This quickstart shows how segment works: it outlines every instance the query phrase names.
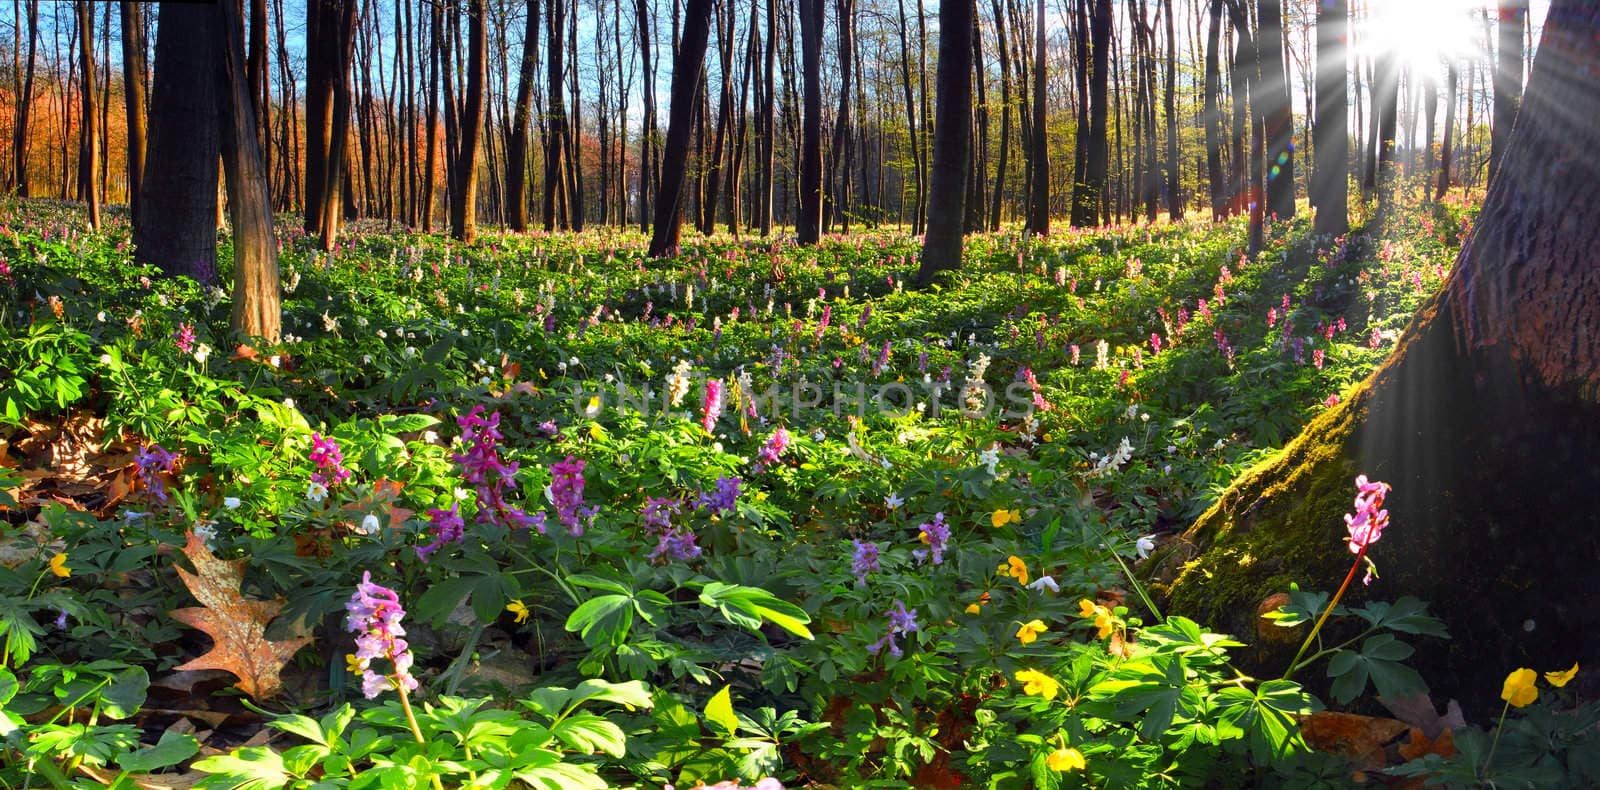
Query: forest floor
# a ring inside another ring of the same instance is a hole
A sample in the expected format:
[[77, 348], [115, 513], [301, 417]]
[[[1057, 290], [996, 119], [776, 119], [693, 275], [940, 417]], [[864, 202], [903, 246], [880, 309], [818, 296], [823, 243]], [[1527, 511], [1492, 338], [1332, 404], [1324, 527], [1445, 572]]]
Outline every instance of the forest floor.
[[[1323, 703], [1293, 682], [1238, 680], [1225, 656], [1237, 643], [1181, 617], [1160, 617], [1131, 578], [1146, 553], [1187, 526], [1243, 470], [1269, 456], [1381, 362], [1416, 308], [1445, 278], [1475, 208], [1451, 202], [1405, 210], [1387, 233], [1315, 248], [1304, 219], [1273, 225], [1261, 256], [1247, 260], [1243, 222], [1117, 227], [1025, 240], [1014, 232], [970, 236], [963, 268], [938, 289], [908, 290], [920, 246], [902, 231], [867, 231], [801, 249], [772, 239], [696, 238], [673, 260], [645, 260], [643, 236], [613, 229], [566, 235], [484, 233], [473, 247], [358, 222], [328, 255], [287, 222], [281, 228], [285, 339], [260, 349], [229, 343], [226, 289], [132, 263], [125, 220], [87, 234], [77, 208], [33, 201], [0, 206], [0, 390], [0, 662], [1, 775], [129, 786], [428, 786], [655, 787], [774, 777], [791, 786], [1135, 786], [1215, 780], [1331, 783], [1432, 751], [1437, 771], [1456, 751], [1437, 745], [1440, 720], [1307, 718]], [[1372, 713], [1367, 681], [1333, 673], [1310, 690]], [[1380, 690], [1426, 691], [1383, 674], [1396, 651], [1364, 660]], [[1284, 611], [1290, 626], [1317, 602], [1297, 592]], [[1443, 632], [1418, 609], [1410, 639]], [[1329, 552], [1342, 552], [1343, 523], [1328, 524]]]

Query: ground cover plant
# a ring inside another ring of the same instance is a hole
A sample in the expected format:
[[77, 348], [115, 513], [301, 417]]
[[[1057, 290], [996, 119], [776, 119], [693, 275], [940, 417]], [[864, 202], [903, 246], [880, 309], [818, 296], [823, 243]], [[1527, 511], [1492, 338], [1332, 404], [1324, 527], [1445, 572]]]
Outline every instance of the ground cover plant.
[[[644, 236], [609, 229], [578, 234], [484, 234], [473, 246], [357, 224], [332, 254], [283, 225], [284, 342], [259, 348], [228, 343], [227, 239], [216, 283], [166, 277], [130, 261], [125, 223], [85, 233], [77, 208], [34, 201], [5, 205], [0, 240], [0, 506], [7, 523], [0, 580], [0, 777], [11, 786], [131, 786], [161, 771], [210, 787], [684, 787], [728, 781], [756, 786], [947, 787], [1347, 784], [1354, 769], [1462, 783], [1594, 781], [1593, 706], [1557, 707], [1576, 668], [1520, 669], [1507, 680], [1500, 723], [1415, 712], [1427, 680], [1404, 664], [1416, 641], [1449, 638], [1422, 600], [1383, 598], [1381, 576], [1386, 485], [1352, 480], [1346, 544], [1333, 524], [1323, 551], [1353, 559], [1346, 579], [1289, 579], [1258, 633], [1225, 634], [1161, 611], [1141, 581], [1141, 561], [1382, 361], [1416, 309], [1444, 278], [1475, 213], [1455, 202], [1408, 210], [1384, 236], [1316, 246], [1305, 221], [1277, 223], [1253, 261], [1242, 221], [1075, 230], [1033, 240], [1012, 232], [970, 237], [963, 268], [936, 290], [912, 290], [919, 240], [885, 229], [798, 248], [777, 239], [706, 238], [666, 260], [646, 260]], [[1408, 737], [1323, 737], [1338, 708], [1371, 714], [1379, 698], [1411, 701]], [[1300, 647], [1284, 677], [1253, 677], [1262, 645]]]

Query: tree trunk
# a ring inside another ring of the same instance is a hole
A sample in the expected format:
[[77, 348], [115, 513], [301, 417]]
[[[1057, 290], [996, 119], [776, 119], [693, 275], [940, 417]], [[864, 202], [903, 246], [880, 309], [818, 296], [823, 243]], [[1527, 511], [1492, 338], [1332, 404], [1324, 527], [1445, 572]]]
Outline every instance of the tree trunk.
[[1035, 49], [1033, 69], [1033, 130], [1030, 160], [1030, 202], [1026, 232], [1031, 235], [1047, 236], [1049, 232], [1050, 167], [1048, 146], [1046, 100], [1047, 69], [1045, 19], [1045, 0], [1038, 0], [1034, 25]]
[[1095, 226], [1101, 223], [1103, 201], [1106, 196], [1109, 161], [1107, 122], [1109, 52], [1111, 38], [1112, 16], [1112, 0], [1094, 0], [1094, 9], [1089, 26], [1092, 69], [1089, 78], [1089, 126], [1087, 145], [1085, 176], [1077, 181], [1075, 188], [1072, 224], [1079, 227]]
[[215, 283], [217, 191], [220, 144], [216, 79], [207, 79], [217, 67], [220, 26], [215, 7], [172, 3], [160, 7], [148, 125], [149, 144], [140, 198], [141, 210], [131, 230], [138, 261], [155, 265], [171, 276], [188, 275], [208, 286]]
[[1369, 177], [1377, 197], [1377, 219], [1380, 225], [1392, 207], [1396, 150], [1396, 136], [1400, 74], [1397, 54], [1388, 53], [1380, 57], [1377, 80], [1372, 92], [1375, 104], [1374, 113], [1377, 124], [1377, 134], [1375, 145], [1376, 156]]
[[1314, 166], [1311, 191], [1315, 205], [1314, 233], [1320, 236], [1337, 237], [1348, 233], [1348, 135], [1347, 58], [1345, 43], [1349, 26], [1349, 14], [1346, 0], [1328, 0], [1317, 5], [1316, 104], [1314, 127]]
[[1223, 124], [1220, 103], [1221, 84], [1219, 63], [1220, 35], [1223, 0], [1209, 0], [1209, 20], [1206, 44], [1204, 74], [1204, 107], [1207, 174], [1213, 221], [1221, 221], [1228, 213], [1228, 184], [1222, 168]]
[[932, 153], [927, 223], [921, 262], [915, 282], [919, 288], [930, 284], [937, 272], [959, 269], [962, 257], [964, 208], [971, 129], [972, 91], [972, 42], [976, 0], [941, 0], [939, 11], [940, 26], [934, 149]]
[[[992, 232], [998, 231], [1001, 222], [1010, 147], [1011, 109], [1011, 67], [1005, 30], [1006, 26], [1000, 0], [993, 0], [994, 24], [997, 42], [997, 50], [1000, 68], [1001, 112], [998, 155], [992, 201], [988, 221], [988, 229]], [[1081, 146], [1081, 133], [1078, 140]]]
[[563, 160], [567, 140], [566, 127], [567, 121], [564, 96], [565, 68], [564, 64], [567, 0], [549, 0], [547, 19], [547, 131], [544, 168], [543, 226], [546, 232], [556, 230], [558, 222], [562, 229], [568, 227], [569, 213], [557, 211], [565, 186]]
[[280, 331], [279, 274], [267, 171], [258, 144], [251, 89], [248, 83], [239, 0], [221, 0], [217, 7], [223, 43], [219, 49], [220, 65], [212, 67], [218, 83], [220, 146], [226, 177], [234, 257], [234, 275], [230, 329], [237, 338], [277, 343]]
[[1174, 12], [1172, 0], [1165, 0], [1164, 7], [1166, 42], [1165, 106], [1166, 126], [1166, 195], [1169, 218], [1174, 221], [1183, 219], [1184, 211], [1181, 189], [1181, 156], [1178, 143], [1178, 118], [1176, 100], [1177, 64]]
[[529, 126], [532, 107], [533, 85], [535, 79], [538, 53], [539, 11], [540, 0], [527, 0], [525, 34], [511, 134], [508, 141], [507, 162], [507, 218], [510, 229], [520, 232], [526, 231], [528, 226], [527, 175], [527, 158], [529, 150]]
[[763, 79], [763, 101], [761, 111], [761, 128], [763, 132], [759, 141], [759, 165], [762, 171], [757, 212], [761, 235], [766, 238], [771, 232], [773, 220], [774, 173], [775, 169], [774, 142], [776, 136], [775, 117], [776, 98], [775, 89], [775, 64], [777, 52], [777, 7], [779, 0], [766, 0], [767, 12], [767, 31]]
[[[1591, 526], [1600, 505], [1600, 446], [1589, 440], [1600, 412], [1600, 273], [1591, 262], [1600, 239], [1600, 170], [1594, 157], [1600, 133], [1589, 121], [1600, 113], [1600, 84], [1570, 64], [1600, 62], [1600, 7], [1577, 0], [1555, 0], [1551, 7], [1523, 107], [1473, 234], [1441, 292], [1423, 306], [1385, 363], [1338, 405], [1320, 415], [1272, 461], [1244, 474], [1184, 536], [1153, 558], [1150, 567], [1170, 610], [1243, 634], [1256, 633], [1258, 601], [1295, 581], [1325, 588], [1347, 568], [1352, 556], [1339, 546], [1355, 472], [1394, 485], [1388, 504], [1392, 526], [1370, 551], [1384, 573], [1370, 588], [1355, 587], [1346, 602], [1413, 595], [1428, 599], [1454, 635], [1451, 641], [1420, 640], [1410, 664], [1427, 678], [1436, 697], [1466, 699], [1470, 718], [1487, 719], [1504, 704], [1495, 695], [1509, 666], [1559, 667], [1600, 658], [1600, 603], [1593, 581], [1593, 559], [1600, 551], [1600, 535]], [[1284, 657], [1264, 650], [1253, 661], [1260, 677]]]
[[[38, 0], [28, 0], [26, 7], [27, 31], [26, 59], [22, 67], [23, 72], [20, 78], [20, 90], [16, 95], [16, 109], [12, 133], [13, 153], [13, 165], [12, 182], [21, 198], [31, 197], [31, 185], [28, 174], [28, 151], [30, 119], [32, 107], [38, 33]], [[15, 24], [22, 25], [19, 14]]]
[[803, 118], [803, 137], [800, 161], [800, 188], [797, 218], [797, 242], [802, 245], [813, 245], [819, 240], [821, 231], [822, 195], [821, 118], [822, 107], [820, 69], [824, 5], [822, 0], [798, 0], [802, 46]]
[[130, 216], [134, 222], [138, 222], [139, 199], [146, 149], [145, 45], [141, 4], [124, 0], [120, 4], [121, 34], [121, 47], [123, 62], [124, 101], [127, 132], [127, 173]]
[[468, 244], [475, 240], [476, 228], [476, 200], [479, 151], [484, 120], [485, 96], [485, 83], [487, 76], [487, 28], [484, 0], [469, 0], [468, 68], [465, 104], [461, 119], [461, 137], [459, 159], [456, 169], [457, 177], [451, 202], [451, 231], [454, 238]]
[[1266, 147], [1266, 186], [1267, 210], [1279, 220], [1293, 218], [1296, 208], [1295, 203], [1293, 133], [1290, 91], [1283, 59], [1283, 33], [1281, 15], [1281, 0], [1261, 0], [1259, 7], [1259, 32], [1257, 38], [1257, 49], [1261, 83], [1265, 100], [1261, 103]]
[[79, 156], [79, 180], [87, 208], [88, 221], [91, 228], [97, 229], [101, 226], [99, 184], [100, 158], [98, 120], [94, 106], [95, 80], [93, 9], [88, 0], [78, 0], [76, 8], [81, 56], [82, 79], [80, 88], [81, 142]]
[[1493, 107], [1490, 157], [1488, 161], [1488, 180], [1492, 183], [1517, 116], [1522, 94], [1523, 54], [1523, 32], [1527, 22], [1528, 0], [1501, 0], [1498, 4], [1498, 39], [1493, 86]]
[[271, 165], [270, 88], [268, 82], [268, 44], [266, 0], [250, 0], [249, 27], [249, 50], [245, 65], [253, 114], [257, 124], [263, 171], [271, 176]]
[[1450, 187], [1453, 149], [1452, 149], [1458, 86], [1458, 73], [1455, 64], [1451, 63], [1448, 68], [1448, 81], [1446, 110], [1440, 154], [1440, 170], [1437, 181], [1435, 200], [1442, 200]]
[[676, 255], [678, 251], [683, 186], [686, 176], [689, 143], [699, 106], [698, 90], [702, 81], [705, 52], [708, 44], [713, 0], [688, 0], [685, 11], [685, 21], [673, 68], [667, 136], [664, 145], [660, 188], [657, 193], [654, 211], [654, 227], [648, 254], [653, 258]]

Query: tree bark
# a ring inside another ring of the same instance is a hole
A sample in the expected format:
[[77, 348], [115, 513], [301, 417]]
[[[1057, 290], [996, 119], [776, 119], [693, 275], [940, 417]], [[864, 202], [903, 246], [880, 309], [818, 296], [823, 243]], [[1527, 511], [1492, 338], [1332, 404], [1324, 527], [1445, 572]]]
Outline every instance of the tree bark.
[[918, 287], [929, 286], [938, 272], [959, 269], [962, 255], [968, 157], [971, 133], [970, 119], [972, 108], [972, 42], [976, 0], [941, 0], [939, 12], [940, 25], [937, 97], [934, 148], [932, 152], [928, 212], [922, 258], [915, 282]]
[[[27, 33], [26, 56], [20, 77], [19, 90], [16, 96], [16, 110], [12, 132], [13, 154], [13, 165], [12, 182], [19, 196], [26, 198], [32, 196], [27, 164], [30, 121], [36, 68], [38, 31], [38, 0], [26, 0]], [[22, 25], [20, 12], [15, 24]], [[18, 10], [14, 1], [14, 10]]]
[[1032, 149], [1030, 157], [1030, 203], [1026, 233], [1046, 237], [1049, 233], [1050, 164], [1048, 145], [1046, 99], [1047, 69], [1045, 21], [1045, 0], [1038, 0], [1034, 25], [1035, 49], [1033, 72], [1033, 122]]
[[1296, 210], [1295, 199], [1293, 132], [1290, 91], [1283, 59], [1283, 32], [1281, 14], [1281, 0], [1261, 0], [1259, 7], [1259, 32], [1257, 38], [1257, 49], [1261, 83], [1265, 101], [1261, 103], [1266, 147], [1266, 188], [1267, 210], [1280, 221], [1292, 218]]
[[1087, 141], [1086, 173], [1075, 185], [1072, 224], [1079, 227], [1088, 227], [1100, 224], [1103, 204], [1106, 194], [1109, 169], [1109, 150], [1107, 136], [1108, 76], [1112, 20], [1112, 5], [1110, 0], [1094, 0], [1094, 8], [1089, 26], [1092, 69], [1089, 78], [1089, 129]]
[[822, 197], [821, 115], [822, 109], [820, 70], [824, 3], [820, 0], [798, 0], [802, 49], [803, 115], [803, 136], [799, 167], [800, 190], [797, 217], [797, 242], [802, 245], [813, 245], [819, 240], [821, 231]]
[[146, 148], [145, 43], [141, 4], [124, 0], [120, 3], [121, 37], [121, 49], [123, 64], [124, 103], [127, 133], [127, 174], [130, 216], [134, 222], [138, 222], [139, 200]]
[[526, 26], [512, 126], [507, 148], [507, 221], [512, 230], [522, 232], [528, 228], [527, 159], [529, 148], [529, 127], [532, 108], [533, 84], [535, 79], [538, 54], [539, 12], [539, 0], [528, 0], [526, 7]]
[[1213, 221], [1220, 221], [1228, 215], [1228, 183], [1222, 167], [1223, 123], [1220, 101], [1221, 85], [1219, 61], [1222, 0], [1209, 0], [1209, 20], [1206, 41], [1204, 76], [1204, 108], [1207, 174]]
[[77, 0], [76, 9], [81, 57], [82, 80], [80, 88], [81, 142], [79, 156], [79, 180], [86, 204], [89, 226], [97, 230], [101, 225], [99, 185], [100, 141], [97, 116], [94, 108], [95, 84], [93, 9], [88, 0]]
[[1166, 27], [1166, 64], [1164, 109], [1166, 120], [1166, 193], [1169, 218], [1174, 221], [1182, 219], [1184, 214], [1181, 186], [1181, 157], [1178, 142], [1178, 118], [1176, 100], [1177, 64], [1174, 12], [1172, 0], [1164, 0], [1164, 12]]
[[690, 137], [699, 106], [698, 90], [702, 80], [705, 53], [708, 44], [713, 0], [687, 0], [684, 25], [674, 62], [667, 136], [664, 145], [660, 188], [657, 193], [654, 211], [654, 229], [648, 253], [653, 259], [677, 254], [681, 224], [681, 201], [686, 172]]
[[221, 146], [218, 116], [217, 80], [208, 78], [216, 68], [220, 29], [215, 7], [172, 3], [160, 7], [149, 113], [149, 146], [140, 198], [141, 210], [132, 228], [137, 260], [157, 266], [170, 276], [186, 275], [210, 286], [215, 280], [218, 166]]
[[1517, 116], [1522, 93], [1523, 57], [1523, 32], [1527, 22], [1528, 0], [1501, 0], [1498, 4], [1497, 46], [1493, 86], [1493, 109], [1491, 133], [1491, 151], [1488, 163], [1488, 181], [1492, 183]]
[[1317, 4], [1316, 105], [1314, 128], [1314, 164], [1311, 191], [1315, 205], [1314, 234], [1335, 238], [1348, 232], [1348, 111], [1346, 42], [1349, 28], [1349, 14], [1346, 0], [1328, 0]]
[[230, 329], [237, 338], [277, 343], [280, 331], [279, 274], [267, 171], [258, 144], [251, 89], [247, 81], [247, 67], [238, 0], [222, 0], [216, 7], [224, 40], [218, 51], [220, 63], [212, 69], [218, 83], [220, 146], [226, 177], [234, 256], [234, 275]]
[[1442, 200], [1450, 187], [1453, 150], [1452, 151], [1458, 84], [1458, 72], [1455, 64], [1451, 63], [1448, 68], [1448, 81], [1446, 110], [1440, 154], [1440, 169], [1434, 200]]
[[547, 232], [555, 230], [558, 225], [563, 229], [568, 227], [569, 212], [557, 211], [564, 195], [566, 183], [564, 176], [563, 160], [567, 145], [567, 120], [564, 96], [565, 64], [565, 42], [567, 0], [549, 0], [547, 19], [547, 130], [544, 169], [543, 227]]
[[[1504, 705], [1495, 694], [1509, 666], [1557, 667], [1600, 658], [1600, 601], [1592, 580], [1600, 534], [1591, 528], [1600, 503], [1600, 446], [1588, 440], [1600, 415], [1600, 270], [1591, 264], [1600, 237], [1600, 167], [1593, 156], [1600, 133], [1588, 120], [1600, 113], [1600, 84], [1571, 64], [1600, 62], [1600, 7], [1577, 0], [1554, 0], [1550, 10], [1522, 109], [1474, 231], [1448, 280], [1406, 329], [1388, 360], [1340, 404], [1319, 415], [1278, 457], [1242, 476], [1182, 537], [1162, 549], [1149, 566], [1170, 610], [1240, 633], [1257, 633], [1257, 602], [1295, 581], [1338, 579], [1352, 559], [1339, 545], [1355, 472], [1394, 485], [1388, 504], [1392, 526], [1370, 552], [1384, 573], [1368, 588], [1355, 587], [1346, 602], [1414, 595], [1429, 600], [1451, 629], [1452, 641], [1420, 640], [1410, 664], [1427, 678], [1436, 696], [1466, 700], [1470, 717], [1487, 718]], [[1259, 676], [1286, 657], [1262, 647], [1250, 661]]]
[[456, 181], [451, 202], [451, 231], [454, 238], [468, 244], [475, 240], [476, 228], [476, 198], [478, 175], [477, 171], [485, 108], [485, 83], [487, 76], [487, 27], [484, 0], [469, 0], [468, 69], [465, 102], [461, 119], [461, 139]]

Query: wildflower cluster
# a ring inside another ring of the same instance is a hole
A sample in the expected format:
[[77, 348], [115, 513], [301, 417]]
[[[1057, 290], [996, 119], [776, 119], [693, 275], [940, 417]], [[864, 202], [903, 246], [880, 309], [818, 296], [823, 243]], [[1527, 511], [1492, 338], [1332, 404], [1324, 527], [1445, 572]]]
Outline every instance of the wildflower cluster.
[[165, 501], [167, 497], [165, 484], [159, 475], [172, 472], [176, 461], [176, 456], [168, 452], [158, 444], [152, 444], [135, 451], [135, 462], [138, 475], [148, 491], [160, 501]]
[[879, 559], [879, 548], [875, 542], [865, 542], [858, 540], [851, 540], [854, 547], [852, 559], [852, 573], [856, 576], [856, 587], [865, 587], [866, 579], [869, 574], [880, 570]]
[[464, 522], [459, 513], [457, 505], [453, 504], [448, 511], [433, 508], [428, 511], [429, 520], [431, 525], [430, 529], [433, 539], [429, 544], [416, 546], [417, 556], [425, 562], [429, 560], [430, 556], [447, 543], [460, 543], [464, 536]]
[[506, 463], [500, 458], [499, 449], [503, 436], [498, 429], [500, 414], [492, 413], [485, 417], [483, 406], [474, 406], [469, 413], [458, 418], [457, 422], [462, 431], [461, 439], [466, 451], [452, 454], [452, 458], [461, 468], [463, 480], [475, 487], [477, 507], [476, 522], [502, 525], [508, 529], [533, 528], [543, 534], [546, 515], [542, 512], [531, 514], [506, 502], [506, 493], [516, 487], [517, 462]]
[[755, 467], [759, 470], [764, 470], [768, 467], [778, 462], [781, 456], [787, 449], [792, 441], [789, 433], [783, 427], [777, 427], [759, 452]]
[[742, 481], [737, 477], [719, 477], [715, 485], [715, 489], [710, 492], [702, 492], [695, 503], [695, 507], [709, 509], [712, 513], [725, 516], [733, 513], [736, 509]]
[[648, 557], [650, 561], [688, 561], [701, 555], [701, 548], [697, 545], [695, 534], [686, 527], [672, 524], [672, 517], [682, 511], [682, 503], [679, 499], [647, 497], [641, 516], [646, 533], [657, 538], [657, 546]]
[[312, 482], [325, 488], [344, 481], [351, 477], [351, 472], [343, 466], [344, 459], [340, 445], [332, 439], [315, 432], [312, 436], [312, 448], [307, 458], [318, 468], [312, 475]]
[[898, 642], [898, 637], [919, 631], [915, 609], [907, 610], [901, 601], [895, 600], [892, 607], [886, 614], [889, 620], [888, 628], [883, 638], [867, 647], [869, 654], [876, 655], [887, 648], [890, 655], [897, 658], [902, 656], [903, 652]]
[[586, 462], [567, 455], [565, 461], [551, 465], [552, 481], [546, 492], [548, 500], [556, 507], [558, 521], [575, 537], [582, 535], [584, 529], [583, 520], [593, 515], [596, 509], [585, 506], [584, 494], [585, 480], [583, 472]]
[[[347, 604], [346, 629], [356, 634], [356, 652], [346, 656], [349, 670], [362, 673], [362, 691], [368, 699], [374, 698], [386, 689], [397, 689], [403, 694], [419, 686], [410, 671], [414, 659], [405, 640], [401, 638], [406, 632], [400, 622], [405, 615], [396, 592], [372, 582], [370, 572], [363, 572], [363, 579]], [[391, 664], [391, 673], [380, 674], [372, 669], [372, 659], [384, 659]]]
[[928, 547], [913, 550], [913, 556], [920, 562], [930, 561], [935, 565], [942, 564], [944, 553], [947, 549], [950, 536], [950, 527], [945, 522], [943, 512], [935, 513], [932, 520], [919, 526], [919, 540]]

